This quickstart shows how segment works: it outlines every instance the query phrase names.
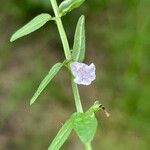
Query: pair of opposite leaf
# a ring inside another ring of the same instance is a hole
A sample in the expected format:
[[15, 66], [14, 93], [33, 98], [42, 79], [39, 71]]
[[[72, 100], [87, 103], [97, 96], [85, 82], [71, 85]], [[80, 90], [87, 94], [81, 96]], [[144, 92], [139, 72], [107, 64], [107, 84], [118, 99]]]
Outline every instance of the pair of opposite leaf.
[[[87, 85], [91, 84], [92, 81], [95, 80], [95, 64], [87, 65], [80, 62], [83, 62], [85, 55], [85, 17], [82, 15], [79, 19], [77, 25], [75, 33], [74, 42], [73, 48], [72, 57], [73, 62], [70, 64], [69, 68], [71, 68], [72, 73], [74, 76], [75, 77], [74, 82], [78, 84]], [[15, 33], [12, 36], [10, 41], [15, 41], [15, 40], [33, 32], [41, 27], [47, 22], [50, 20], [54, 20], [53, 19], [49, 14], [40, 14], [32, 20], [27, 24], [20, 29]], [[33, 104], [41, 93], [49, 83], [59, 71], [62, 67], [64, 65], [64, 61], [63, 63], [57, 63], [51, 68], [49, 72], [40, 84], [37, 90], [33, 96], [30, 102], [30, 104]], [[66, 12], [67, 7], [65, 1], [60, 4], [61, 11], [62, 10], [63, 6], [65, 8], [64, 11]]]
[[[12, 35], [11, 39], [9, 40], [12, 42], [19, 38], [20, 38], [35, 31], [40, 28], [49, 21], [51, 20], [55, 20], [55, 17], [53, 17], [49, 14], [45, 13], [43, 13], [37, 16], [27, 24], [20, 29]], [[64, 0], [59, 6], [59, 12], [60, 16], [62, 16], [66, 14], [76, 8], [80, 6], [85, 0]]]
[[[55, 138], [52, 142], [48, 150], [59, 150], [60, 148], [64, 143], [70, 134], [72, 130], [74, 128], [80, 138], [84, 143], [90, 142], [93, 138], [95, 134], [97, 126], [97, 121], [94, 115], [94, 112], [99, 109], [99, 105], [95, 105], [85, 113], [77, 113], [73, 114], [69, 120], [65, 123], [58, 133]], [[75, 35], [73, 49], [72, 56], [72, 60], [68, 60], [72, 62], [69, 67], [71, 70], [75, 78], [74, 81], [78, 84], [89, 85], [95, 78], [95, 66], [94, 64], [88, 65], [82, 63], [84, 59], [85, 55], [85, 19], [83, 15], [79, 19], [76, 30]], [[51, 20], [55, 20], [55, 18], [51, 17], [51, 15], [44, 13], [39, 15], [32, 20], [27, 24], [20, 29], [12, 36], [10, 42], [15, 41], [15, 40], [33, 32], [40, 28], [49, 21]], [[40, 94], [48, 84], [55, 76], [59, 71], [68, 61], [65, 60], [63, 63], [57, 63], [51, 68], [49, 72], [44, 79], [40, 84], [37, 90], [31, 100], [30, 104], [33, 104]], [[65, 0], [60, 4], [59, 8], [59, 12], [60, 16], [62, 16], [66, 14], [75, 8], [79, 7], [85, 0]]]
[[97, 126], [97, 119], [95, 117], [95, 112], [96, 112], [101, 109], [101, 105], [97, 100], [92, 107], [87, 111], [84, 113], [80, 113], [78, 112], [73, 114], [65, 123], [59, 131], [54, 139], [50, 145], [48, 149], [49, 150], [59, 150], [61, 147], [65, 142], [71, 133], [73, 129], [74, 129], [79, 137], [84, 144], [88, 143], [92, 141], [96, 132]]

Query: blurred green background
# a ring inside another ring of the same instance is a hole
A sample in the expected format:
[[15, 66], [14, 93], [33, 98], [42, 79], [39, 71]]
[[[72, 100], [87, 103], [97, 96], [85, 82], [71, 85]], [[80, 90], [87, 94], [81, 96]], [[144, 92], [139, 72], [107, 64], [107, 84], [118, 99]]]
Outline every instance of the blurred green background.
[[[97, 117], [99, 122], [99, 126], [93, 144], [94, 150], [150, 150], [150, 54], [150, 0], [88, 0], [78, 9], [73, 11], [63, 18], [65, 29], [70, 40], [70, 46], [72, 46], [75, 27], [78, 19], [81, 14], [85, 14], [86, 18], [86, 38], [87, 44], [86, 63], [95, 62], [97, 69], [97, 79], [92, 85], [87, 87], [81, 85], [80, 90], [84, 110], [88, 109], [94, 102], [95, 100], [99, 100], [109, 111], [111, 115], [110, 118], [106, 118], [102, 112], [97, 113]], [[10, 43], [9, 39], [12, 33], [31, 19], [42, 12], [49, 12], [53, 14], [49, 0], [1, 0], [0, 11], [0, 150], [45, 150], [49, 145], [64, 121], [75, 111], [75, 107], [68, 74], [64, 68], [59, 74], [45, 90], [36, 103], [30, 108], [29, 101], [40, 82], [54, 63], [64, 59], [62, 46], [56, 26], [53, 22], [48, 24], [43, 28], [36, 32], [14, 43]], [[83, 150], [83, 147], [75, 133], [72, 133], [69, 139], [61, 150]]]

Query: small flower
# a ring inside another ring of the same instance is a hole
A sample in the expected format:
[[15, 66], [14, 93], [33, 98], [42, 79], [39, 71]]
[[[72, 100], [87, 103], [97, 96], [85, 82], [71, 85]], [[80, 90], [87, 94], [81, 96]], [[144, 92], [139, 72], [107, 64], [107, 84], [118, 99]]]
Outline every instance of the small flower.
[[75, 83], [85, 85], [90, 85], [92, 81], [94, 81], [96, 77], [95, 72], [96, 69], [94, 64], [92, 63], [89, 65], [85, 65], [87, 64], [77, 62], [73, 62], [73, 64], [72, 62], [70, 66], [71, 66], [72, 75], [73, 74], [75, 78], [74, 81]]

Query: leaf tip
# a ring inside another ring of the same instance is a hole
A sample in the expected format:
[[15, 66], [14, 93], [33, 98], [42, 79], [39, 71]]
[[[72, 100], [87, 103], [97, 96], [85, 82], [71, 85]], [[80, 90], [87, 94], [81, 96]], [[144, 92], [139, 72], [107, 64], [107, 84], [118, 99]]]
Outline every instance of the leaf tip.
[[34, 103], [34, 99], [32, 98], [30, 101], [30, 106]]
[[85, 20], [85, 15], [82, 14], [81, 17], [81, 19]]
[[13, 36], [12, 36], [9, 41], [11, 42], [15, 41], [14, 40]]

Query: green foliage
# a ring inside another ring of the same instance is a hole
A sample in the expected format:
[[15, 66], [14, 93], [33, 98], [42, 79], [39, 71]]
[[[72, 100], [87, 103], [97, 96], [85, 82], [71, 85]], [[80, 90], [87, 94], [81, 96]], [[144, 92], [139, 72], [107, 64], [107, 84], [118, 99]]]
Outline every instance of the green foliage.
[[94, 113], [75, 113], [72, 118], [73, 123], [73, 127], [78, 135], [82, 142], [86, 144], [87, 143], [91, 142], [92, 141], [94, 136], [96, 132], [97, 125], [97, 121], [95, 117]]
[[33, 32], [40, 28], [45, 24], [47, 24], [45, 23], [53, 18], [48, 14], [44, 13], [42, 14], [41, 14], [37, 16], [27, 24], [13, 34], [10, 40], [12, 42], [19, 38], [20, 38]]
[[55, 76], [57, 74], [64, 64], [65, 63], [57, 63], [50, 69], [49, 73], [48, 73], [40, 84], [37, 90], [33, 96], [30, 102], [30, 105], [32, 105], [36, 100], [41, 93], [49, 83]]
[[62, 127], [59, 131], [48, 149], [49, 150], [59, 150], [64, 143], [66, 141], [70, 134], [72, 130], [73, 129], [74, 129], [81, 140], [84, 144], [91, 142], [95, 134], [97, 126], [97, 120], [94, 113], [100, 109], [100, 105], [98, 101], [97, 100], [94, 104], [87, 112], [83, 113], [77, 112], [72, 115], [71, 116]]
[[85, 54], [85, 17], [82, 15], [79, 19], [77, 25], [74, 38], [73, 52], [72, 53], [73, 60], [81, 62], [84, 60]]
[[74, 113], [72, 116], [72, 121], [73, 127], [75, 130], [77, 134], [83, 143], [90, 143], [93, 139], [96, 132], [97, 126], [97, 118], [96, 120], [95, 115], [94, 113], [98, 111], [99, 109], [100, 111], [100, 108], [101, 104], [97, 101], [96, 101], [93, 106], [90, 107], [89, 110], [88, 110], [84, 113]]
[[85, 113], [92, 113], [96, 112], [100, 110], [102, 105], [98, 102], [100, 101], [95, 101], [94, 105]]
[[[149, 37], [150, 33], [149, 4], [149, 0], [109, 0], [89, 0], [81, 9], [72, 13], [64, 18], [67, 26], [65, 27], [69, 34], [68, 38], [72, 39], [73, 33], [68, 29], [76, 24], [76, 19], [81, 11], [86, 13], [89, 19], [87, 28], [88, 32], [88, 47], [93, 50], [89, 59], [89, 61], [94, 58], [100, 69], [97, 73], [98, 81], [92, 89], [96, 95], [100, 92], [105, 104], [111, 109], [112, 116], [109, 121], [103, 119], [103, 125], [107, 130], [103, 137], [97, 136], [94, 142], [95, 149], [104, 149], [121, 150], [128, 149], [145, 150], [149, 149], [149, 140], [150, 106], [149, 102], [150, 96], [150, 81], [149, 74], [150, 54]], [[64, 85], [58, 82], [63, 79], [57, 78], [48, 88], [49, 92], [44, 95], [43, 100], [44, 105], [37, 105], [31, 109], [31, 115], [24, 110], [24, 104], [30, 95], [32, 90], [36, 85], [40, 78], [43, 71], [39, 67], [40, 64], [47, 66], [50, 58], [52, 61], [56, 53], [60, 56], [62, 54], [55, 46], [51, 45], [55, 51], [50, 51], [52, 54], [48, 56], [45, 55], [45, 51], [41, 51], [41, 47], [49, 50], [49, 45], [45, 46], [49, 37], [53, 39], [54, 43], [58, 42], [56, 30], [47, 30], [46, 35], [42, 36], [38, 33], [35, 39], [37, 43], [37, 48], [33, 48], [35, 41], [30, 41], [31, 46], [25, 42], [19, 44], [19, 48], [16, 44], [11, 47], [4, 40], [15, 26], [19, 24], [41, 12], [51, 11], [49, 0], [26, 0], [22, 1], [12, 0], [2, 0], [0, 23], [1, 34], [0, 39], [1, 46], [0, 47], [0, 69], [1, 73], [0, 90], [0, 100], [1, 102], [0, 111], [2, 123], [0, 128], [3, 132], [0, 144], [0, 149], [9, 149], [22, 150], [26, 149], [39, 150], [44, 149], [49, 141], [45, 137], [52, 136], [53, 128], [50, 127], [56, 125], [51, 118], [59, 108], [60, 113], [66, 111], [71, 114], [73, 104], [72, 97], [64, 90], [70, 91], [70, 86], [65, 84], [65, 89], [62, 89]], [[19, 122], [14, 124], [8, 123], [17, 116], [25, 118], [25, 123], [21, 124], [24, 129], [19, 135], [17, 131], [20, 126]], [[49, 99], [55, 99], [54, 105], [57, 105], [59, 100], [60, 105], [54, 108], [52, 113], [46, 116], [49, 109]], [[82, 89], [82, 95], [85, 99], [84, 104], [88, 105], [88, 96], [93, 95]], [[14, 138], [10, 138], [11, 134], [6, 133], [13, 131]], [[99, 129], [97, 134], [100, 136], [103, 129]], [[46, 127], [42, 124], [46, 125], [49, 117], [50, 124]], [[32, 113], [40, 119], [33, 119]], [[63, 116], [57, 115], [57, 122]], [[70, 149], [70, 144], [63, 149], [67, 150]], [[37, 67], [38, 71], [31, 73]], [[24, 82], [24, 76], [28, 80]], [[5, 114], [7, 114], [8, 118], [4, 118]], [[31, 72], [30, 77], [27, 72]], [[43, 129], [39, 132], [39, 127]], [[22, 46], [25, 51], [20, 49]], [[48, 35], [51, 31], [51, 37]], [[123, 138], [119, 137], [124, 134]], [[15, 49], [12, 54], [13, 47]], [[37, 127], [37, 122], [39, 126]]]
[[59, 12], [61, 16], [62, 16], [76, 8], [77, 8], [86, 0], [64, 0], [59, 6]]
[[50, 150], [59, 150], [64, 143], [67, 139], [69, 136], [71, 132], [73, 127], [72, 124], [72, 120], [70, 119], [69, 118], [59, 131], [54, 139], [51, 144], [49, 148], [47, 149]]
[[[93, 112], [99, 108], [95, 108], [91, 109], [85, 113], [82, 112], [83, 109], [80, 100], [79, 92], [78, 89], [77, 84], [73, 83], [72, 82], [73, 91], [76, 104], [77, 112], [78, 113], [73, 114], [70, 119], [66, 122], [60, 130], [51, 144], [48, 150], [59, 150], [69, 136], [73, 128], [76, 132], [77, 134], [80, 138], [82, 142], [89, 145], [93, 138], [95, 134], [97, 126], [97, 121]], [[80, 6], [85, 0], [66, 0], [61, 3], [58, 10], [57, 8], [58, 8], [56, 0], [51, 0], [51, 2], [54, 12], [56, 19], [55, 20], [59, 31], [63, 46], [66, 59], [70, 61], [71, 57], [73, 58], [73, 61], [83, 61], [85, 56], [85, 18], [83, 15], [80, 17], [76, 28], [74, 40], [73, 51], [72, 56], [71, 54], [67, 37], [65, 32], [60, 18], [57, 18], [58, 17], [57, 13], [61, 16]], [[27, 24], [20, 29], [14, 34], [13, 35], [10, 40], [11, 42], [15, 40], [33, 32], [41, 27], [48, 21], [54, 19], [48, 14], [41, 14], [36, 17]], [[41, 93], [58, 72], [60, 70], [66, 61], [64, 61], [64, 63], [58, 63], [53, 66], [40, 84], [37, 90], [33, 96], [30, 102], [31, 106], [36, 100]], [[96, 107], [99, 106], [96, 103]]]

